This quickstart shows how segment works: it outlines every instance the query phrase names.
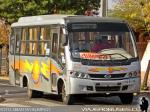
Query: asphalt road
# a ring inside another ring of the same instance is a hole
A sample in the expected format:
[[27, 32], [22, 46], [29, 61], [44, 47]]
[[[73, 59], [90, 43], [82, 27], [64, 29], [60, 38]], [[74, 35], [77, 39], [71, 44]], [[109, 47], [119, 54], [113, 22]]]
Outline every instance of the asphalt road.
[[[150, 99], [150, 95], [149, 92], [145, 93], [141, 93], [140, 95], [134, 97], [133, 103], [130, 105], [122, 105], [120, 100], [119, 97], [115, 96], [111, 97], [88, 97], [80, 98], [76, 99], [76, 103], [74, 105], [68, 106], [67, 106], [62, 103], [60, 98], [57, 97], [59, 96], [44, 94], [42, 98], [38, 98], [28, 99], [26, 89], [25, 89], [18, 87], [11, 86], [8, 82], [9, 81], [0, 80], [0, 95], [1, 99], [0, 103], [0, 107], [41, 107], [48, 108], [50, 107], [52, 112], [54, 111], [61, 112], [70, 112], [68, 111], [75, 112], [81, 111], [81, 112], [85, 111], [88, 112], [92, 111], [96, 112], [99, 111], [110, 112], [108, 111], [117, 112], [128, 112], [130, 111], [135, 112], [133, 111], [138, 112], [139, 110], [139, 99], [143, 96], [147, 97], [147, 99]], [[119, 109], [117, 110], [114, 109]]]

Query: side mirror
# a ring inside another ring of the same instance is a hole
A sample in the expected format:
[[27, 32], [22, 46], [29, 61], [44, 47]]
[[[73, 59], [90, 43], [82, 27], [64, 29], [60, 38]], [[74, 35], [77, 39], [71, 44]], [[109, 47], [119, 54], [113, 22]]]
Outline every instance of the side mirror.
[[62, 45], [65, 46], [68, 44], [68, 36], [66, 35], [64, 35], [62, 39]]

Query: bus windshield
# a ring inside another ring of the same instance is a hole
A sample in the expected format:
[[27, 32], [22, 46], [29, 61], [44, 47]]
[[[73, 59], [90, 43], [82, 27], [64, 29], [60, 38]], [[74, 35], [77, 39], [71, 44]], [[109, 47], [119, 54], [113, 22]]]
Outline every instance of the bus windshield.
[[[70, 46], [70, 48], [73, 58], [81, 58], [81, 53], [86, 53], [86, 55], [88, 54], [90, 57], [92, 53], [93, 54], [98, 55], [98, 54], [105, 55], [110, 55], [108, 56], [107, 56], [107, 60], [109, 59], [113, 60], [128, 59], [129, 59], [137, 57], [137, 55], [136, 51], [133, 37], [131, 32], [127, 31], [109, 32], [98, 32], [100, 31], [93, 32], [95, 31], [89, 32], [88, 31], [82, 32], [79, 31], [69, 32]], [[99, 60], [103, 59], [105, 58], [99, 58]], [[85, 56], [87, 57], [89, 56]]]

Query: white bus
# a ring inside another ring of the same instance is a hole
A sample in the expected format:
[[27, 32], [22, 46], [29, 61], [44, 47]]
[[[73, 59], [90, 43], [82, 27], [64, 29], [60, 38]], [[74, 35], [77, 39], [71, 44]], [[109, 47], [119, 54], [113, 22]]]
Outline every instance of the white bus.
[[36, 97], [40, 97], [44, 93], [57, 94], [62, 96], [62, 101], [66, 104], [70, 104], [74, 103], [77, 95], [89, 96], [114, 95], [119, 96], [123, 104], [128, 104], [132, 103], [134, 93], [140, 93], [140, 63], [138, 58], [134, 34], [127, 23], [122, 20], [111, 18], [105, 18], [85, 16], [54, 15], [40, 15], [42, 16], [21, 17], [17, 22], [12, 24], [12, 30], [10, 38], [9, 61], [9, 75], [11, 84], [20, 86], [21, 87], [27, 87], [28, 93], [29, 98]]

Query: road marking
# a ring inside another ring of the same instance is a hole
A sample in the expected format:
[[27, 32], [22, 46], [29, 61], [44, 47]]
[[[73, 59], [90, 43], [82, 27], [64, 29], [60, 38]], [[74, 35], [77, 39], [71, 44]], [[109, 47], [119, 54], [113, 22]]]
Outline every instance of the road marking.
[[7, 107], [30, 107], [32, 106], [23, 105], [15, 103], [4, 103], [0, 104], [0, 106]]

